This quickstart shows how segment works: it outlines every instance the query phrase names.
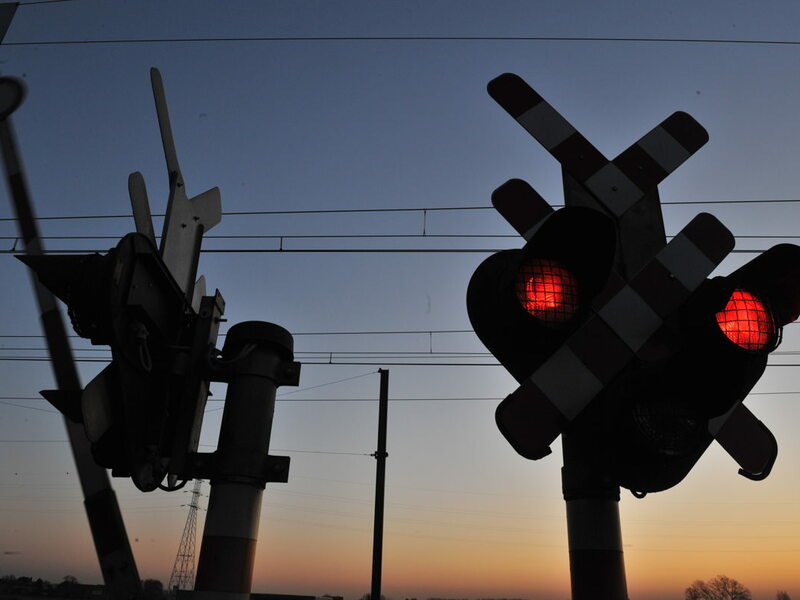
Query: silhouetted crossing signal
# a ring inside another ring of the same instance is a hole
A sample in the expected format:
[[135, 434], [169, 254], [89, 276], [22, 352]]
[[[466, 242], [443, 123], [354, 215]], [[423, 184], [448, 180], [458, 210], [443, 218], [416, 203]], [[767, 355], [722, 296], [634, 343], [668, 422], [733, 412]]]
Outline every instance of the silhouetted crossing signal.
[[[522, 249], [504, 251], [491, 256], [478, 267], [470, 282], [468, 293], [468, 313], [476, 333], [503, 365], [520, 381], [527, 376], [564, 342], [589, 311], [591, 300], [602, 290], [611, 268], [614, 254], [614, 230], [610, 219], [596, 211], [580, 207], [566, 208], [555, 212], [530, 186], [520, 180], [511, 180], [496, 190], [491, 198], [494, 205], [518, 231], [529, 238]], [[594, 251], [587, 253], [574, 243], [576, 234]]]
[[686, 113], [675, 113], [610, 162], [518, 76], [506, 74], [489, 83], [489, 93], [563, 165], [566, 207], [556, 212], [526, 183], [515, 179], [495, 190], [492, 204], [527, 241], [521, 250], [503, 251], [487, 258], [474, 273], [466, 298], [472, 326], [485, 345], [520, 383], [520, 387], [499, 404], [496, 415], [497, 426], [517, 452], [532, 460], [546, 455], [553, 440], [579, 422], [591, 430], [609, 471], [619, 484], [641, 493], [666, 489], [682, 479], [715, 437], [740, 465], [742, 474], [755, 479], [767, 476], [778, 449], [770, 432], [740, 403], [763, 373], [768, 354], [779, 344], [781, 328], [800, 314], [800, 248], [786, 244], [771, 249], [725, 278], [706, 279], [734, 247], [734, 236], [712, 215], [700, 214], [667, 244], [664, 236], [656, 185], [709, 139], [704, 129]]
[[146, 491], [154, 489], [166, 475], [174, 436], [179, 424], [175, 421], [184, 387], [193, 385], [185, 380], [181, 366], [188, 353], [197, 316], [167, 269], [150, 239], [138, 233], [130, 233], [105, 255], [19, 256], [34, 271], [42, 284], [66, 304], [75, 332], [97, 344], [110, 345], [113, 362], [82, 390], [44, 392], [45, 396], [68, 416], [84, 423], [96, 463], [114, 470], [114, 475], [131, 476], [136, 485]]
[[800, 312], [800, 247], [784, 244], [768, 250], [730, 275], [706, 280], [662, 332], [662, 353], [632, 372], [604, 394], [613, 412], [613, 461], [621, 484], [634, 490], [655, 491], [672, 487], [684, 477], [715, 438], [739, 464], [741, 474], [752, 479], [763, 479], [768, 475], [777, 455], [777, 444], [771, 432], [741, 403], [765, 371], [769, 354], [779, 345], [783, 326], [795, 320]]

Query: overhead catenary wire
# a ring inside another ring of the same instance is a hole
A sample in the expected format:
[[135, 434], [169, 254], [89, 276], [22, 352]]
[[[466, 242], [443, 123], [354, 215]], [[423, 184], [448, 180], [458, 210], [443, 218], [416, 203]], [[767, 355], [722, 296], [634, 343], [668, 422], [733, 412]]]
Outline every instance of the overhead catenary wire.
[[[383, 253], [387, 254], [418, 253], [445, 254], [472, 253], [485, 254], [502, 251], [509, 248], [463, 247], [374, 247], [359, 244], [359, 247], [288, 247], [284, 242], [290, 240], [417, 240], [425, 239], [454, 240], [460, 239], [467, 240], [517, 239], [519, 235], [508, 233], [495, 234], [479, 233], [430, 233], [427, 227], [427, 213], [437, 211], [460, 211], [493, 210], [492, 206], [457, 206], [449, 207], [438, 206], [434, 207], [393, 207], [381, 208], [249, 211], [233, 211], [222, 213], [229, 216], [278, 215], [299, 215], [381, 213], [419, 213], [423, 215], [422, 232], [371, 234], [256, 234], [206, 235], [205, 240], [274, 240], [276, 247], [252, 247], [204, 248], [200, 251], [205, 254], [254, 254], [277, 253], [341, 254], [358, 253]], [[698, 204], [800, 202], [800, 199], [755, 199], [663, 202], [663, 204]], [[44, 216], [39, 219], [53, 221], [91, 219], [132, 219], [132, 214], [121, 214]], [[83, 240], [114, 240], [119, 238], [111, 235], [51, 235], [46, 239], [62, 241]], [[106, 253], [107, 248], [56, 248], [49, 250], [50, 254]], [[800, 239], [798, 235], [770, 235], [742, 235], [737, 237], [741, 239], [782, 239], [787, 240]], [[8, 235], [0, 238], [13, 243], [10, 248], [1, 250], [0, 253], [15, 254], [20, 241], [18, 236]], [[732, 254], [757, 254], [765, 249], [735, 249]], [[12, 221], [12, 218], [0, 218], [0, 221]]]
[[[324, 358], [332, 356], [365, 357], [406, 357], [413, 358], [436, 357], [440, 358], [451, 357], [466, 357], [473, 358], [482, 357], [489, 358], [494, 356], [491, 352], [478, 350], [470, 351], [463, 350], [445, 351], [421, 350], [311, 350], [299, 351], [295, 350], [294, 354], [296, 358]], [[13, 351], [47, 352], [47, 348], [19, 347], [0, 347], [0, 352]], [[790, 350], [782, 351], [772, 351], [769, 356], [800, 356], [800, 350]], [[81, 348], [72, 349], [76, 352], [110, 352], [110, 348]], [[38, 357], [36, 356], [12, 355], [7, 358], [48, 358], [45, 356]], [[374, 373], [352, 377], [356, 379]], [[349, 381], [350, 378], [331, 383], [338, 383], [342, 381]]]
[[[488, 401], [501, 400], [504, 398], [498, 397], [434, 397], [430, 398], [426, 397], [391, 398], [391, 402], [442, 401]], [[290, 402], [376, 402], [376, 398], [354, 398], [350, 397], [340, 398], [280, 398], [275, 401]], [[7, 400], [30, 400], [41, 401], [45, 399], [40, 396], [4, 396], [0, 398], [0, 402]], [[208, 402], [223, 402], [225, 399], [219, 398], [209, 397]], [[23, 405], [15, 405], [24, 408], [29, 408], [29, 406]], [[786, 393], [800, 393], [800, 391], [796, 392], [783, 392]]]
[[[252, 254], [275, 253], [319, 253], [323, 254], [350, 253], [471, 253], [485, 254], [498, 252], [516, 247], [455, 246], [443, 247], [416, 246], [374, 247], [368, 243], [374, 241], [401, 240], [405, 241], [438, 240], [519, 240], [519, 235], [508, 233], [429, 233], [424, 222], [421, 232], [405, 233], [301, 234], [234, 234], [205, 236], [204, 240], [270, 240], [276, 244], [270, 247], [206, 247], [199, 250], [203, 254]], [[287, 246], [286, 242], [295, 240], [356, 240], [367, 243], [352, 247]], [[108, 235], [73, 235], [48, 235], [47, 240], [66, 241], [119, 240], [120, 236]], [[61, 248], [50, 248], [48, 254], [86, 254], [107, 252], [108, 248], [101, 247], [89, 248]], [[747, 234], [734, 237], [738, 239], [759, 240], [800, 240], [800, 235], [790, 234], [784, 235], [772, 234], [764, 235]], [[0, 249], [0, 254], [16, 255], [21, 239], [15, 235], [3, 235], [0, 239], [9, 242], [10, 248]], [[732, 249], [733, 254], [752, 254], [764, 252], [764, 248]], [[426, 211], [430, 209], [408, 209]], [[392, 211], [407, 209], [387, 209]]]
[[[407, 233], [404, 234], [269, 234], [204, 235], [203, 240], [218, 239], [271, 239], [275, 240], [288, 239], [409, 239], [425, 238], [458, 239], [462, 238], [471, 239], [520, 238], [520, 234], [480, 234], [466, 233], [444, 234], [420, 233]], [[56, 235], [52, 236], [41, 236], [42, 240], [120, 240], [119, 235]], [[734, 235], [738, 239], [800, 239], [800, 235], [778, 235], [771, 234], [767, 235]], [[0, 236], [0, 240], [15, 241], [20, 240], [19, 236]]]
[[[420, 207], [384, 207], [362, 208], [310, 209], [240, 211], [223, 211], [221, 216], [255, 216], [341, 214], [413, 212], [467, 211], [480, 210], [496, 210], [490, 205], [478, 206], [442, 206]], [[768, 198], [754, 199], [691, 200], [661, 201], [661, 206], [683, 205], [739, 204], [800, 203], [800, 198]], [[78, 215], [59, 215], [37, 216], [37, 220], [43, 221], [62, 220], [130, 219], [134, 218], [132, 213], [116, 213], [112, 214]], [[153, 213], [151, 217], [164, 217], [166, 213]], [[0, 222], [16, 220], [11, 217], [2, 217]], [[554, 208], [562, 207], [561, 202], [550, 205]]]
[[368, 376], [377, 374], [379, 371], [369, 371], [369, 372], [345, 378], [318, 384], [311, 386], [307, 386], [290, 391], [275, 395], [277, 399], [287, 395], [298, 393], [312, 389], [316, 389], [363, 378]]
[[73, 2], [77, 0], [34, 0], [27, 2], [19, 2], [18, 5], [20, 7], [33, 5], [48, 4], [60, 3]]
[[[439, 330], [363, 330], [341, 331], [323, 331], [301, 332], [292, 332], [292, 336], [342, 336], [365, 335], [403, 335], [456, 334], [472, 334], [474, 330], [468, 329], [443, 329]], [[25, 334], [21, 335], [3, 334], [0, 338], [17, 338], [21, 339], [36, 338], [43, 338], [44, 336], [40, 334]], [[77, 335], [70, 335], [69, 338], [81, 338]], [[220, 333], [218, 337], [225, 337], [227, 333]]]
[[[473, 361], [467, 362], [449, 362], [437, 361], [415, 362], [393, 358], [389, 360], [321, 360], [303, 361], [302, 365], [327, 366], [373, 366], [380, 367], [385, 366], [412, 367], [503, 367], [499, 362], [477, 362]], [[0, 357], [0, 362], [50, 362], [49, 357]], [[90, 358], [75, 358], [76, 363], [90, 363], [109, 364], [112, 359]], [[800, 363], [770, 363], [765, 367], [800, 367]]]
[[[229, 254], [240, 253], [249, 254], [272, 253], [310, 253], [325, 254], [348, 253], [421, 253], [470, 253], [487, 254], [500, 252], [510, 248], [288, 248], [281, 247], [277, 248], [252, 248], [218, 249], [201, 249], [200, 254]], [[105, 252], [105, 249], [76, 249], [62, 250], [49, 250], [47, 254], [89, 254]], [[765, 251], [762, 249], [734, 249], [729, 254], [758, 254]], [[0, 250], [0, 254], [10, 255], [17, 254], [18, 250]]]
[[[310, 450], [286, 449], [274, 448], [270, 451], [293, 453], [303, 453], [320, 454], [341, 455], [364, 456], [372, 456], [371, 453], [363, 453], [340, 451]], [[49, 443], [47, 444], [69, 443], [69, 440], [53, 439], [0, 439], [0, 443], [6, 444], [21, 443]], [[200, 444], [200, 446], [212, 446], [208, 444]]]
[[[389, 399], [393, 403], [404, 403], [419, 402], [423, 403], [444, 402], [499, 402], [505, 398], [498, 396], [465, 397], [455, 396], [453, 397], [398, 397]], [[307, 402], [320, 403], [376, 403], [376, 398], [337, 397], [331, 398], [315, 397], [313, 398], [280, 398], [275, 401], [285, 403], [303, 403]], [[40, 396], [10, 396], [8, 397], [0, 397], [0, 404], [12, 406], [25, 409], [38, 410], [55, 414], [62, 414], [55, 410], [44, 409], [33, 406], [8, 402], [6, 400], [32, 401], [41, 402], [45, 399]], [[795, 395], [800, 394], [800, 390], [792, 391], [768, 392], [751, 392], [747, 396], [762, 396]], [[206, 402], [225, 402], [222, 398], [209, 397]]]
[[[86, 45], [133, 44], [226, 43], [244, 43], [267, 42], [277, 43], [314, 42], [540, 42], [563, 43], [617, 43], [640, 44], [682, 44], [705, 45], [762, 45], [795, 46], [800, 45], [800, 41], [796, 40], [745, 39], [729, 38], [652, 37], [613, 36], [526, 36], [408, 35], [338, 36], [320, 36], [253, 36], [231, 37], [183, 37], [55, 40], [5, 41], [1, 45], [8, 46]], [[48, 0], [39, 0], [39, 3], [48, 3]]]

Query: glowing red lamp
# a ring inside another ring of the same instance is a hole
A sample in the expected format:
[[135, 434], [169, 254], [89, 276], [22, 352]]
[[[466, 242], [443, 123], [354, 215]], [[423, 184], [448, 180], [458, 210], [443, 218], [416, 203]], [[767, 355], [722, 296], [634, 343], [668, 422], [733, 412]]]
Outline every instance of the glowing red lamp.
[[516, 294], [524, 309], [533, 316], [545, 322], [560, 323], [567, 321], [575, 315], [579, 308], [578, 285], [572, 274], [560, 263], [554, 260], [535, 258], [526, 262], [518, 272], [516, 287]]
[[735, 289], [725, 307], [716, 314], [716, 320], [721, 330], [732, 342], [745, 349], [755, 351], [769, 349], [775, 344], [777, 328], [773, 315], [760, 299], [753, 294], [743, 289]]

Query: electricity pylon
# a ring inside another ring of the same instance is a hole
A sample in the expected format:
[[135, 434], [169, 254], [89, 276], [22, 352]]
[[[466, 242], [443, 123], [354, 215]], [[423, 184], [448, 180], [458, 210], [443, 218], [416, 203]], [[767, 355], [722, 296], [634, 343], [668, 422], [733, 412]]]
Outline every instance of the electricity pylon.
[[176, 590], [192, 590], [194, 586], [195, 554], [196, 524], [199, 499], [202, 480], [198, 479], [195, 482], [189, 507], [189, 511], [168, 585], [169, 594], [174, 594]]

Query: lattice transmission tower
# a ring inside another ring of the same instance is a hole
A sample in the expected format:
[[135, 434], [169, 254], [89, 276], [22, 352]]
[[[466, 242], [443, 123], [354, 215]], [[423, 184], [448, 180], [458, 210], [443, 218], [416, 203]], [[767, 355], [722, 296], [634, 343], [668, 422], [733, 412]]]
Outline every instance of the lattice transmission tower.
[[197, 479], [195, 482], [189, 507], [189, 511], [168, 585], [169, 594], [173, 595], [176, 589], [183, 590], [192, 590], [194, 585], [195, 557], [195, 548], [197, 513], [199, 506], [200, 491], [202, 480]]

